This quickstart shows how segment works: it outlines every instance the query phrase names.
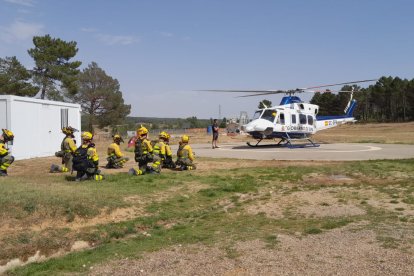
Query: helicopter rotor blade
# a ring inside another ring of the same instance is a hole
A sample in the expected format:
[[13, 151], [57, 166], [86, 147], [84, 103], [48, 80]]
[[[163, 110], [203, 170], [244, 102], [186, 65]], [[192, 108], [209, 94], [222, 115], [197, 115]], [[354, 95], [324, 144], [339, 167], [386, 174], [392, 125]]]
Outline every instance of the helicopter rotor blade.
[[353, 92], [351, 91], [336, 91], [328, 90], [330, 91], [311, 90], [313, 89], [343, 85], [353, 84], [366, 82], [377, 81], [377, 79], [368, 79], [370, 80], [366, 80], [347, 82], [332, 84], [323, 85], [311, 87], [303, 88], [298, 88], [291, 90], [237, 90], [233, 89], [227, 90], [219, 89], [199, 90], [194, 90], [196, 91], [213, 92], [217, 92], [244, 93], [251, 93], [250, 95], [236, 96], [239, 97], [249, 97], [265, 95], [277, 94], [281, 94], [292, 95], [296, 93], [301, 93], [308, 92], [313, 93], [320, 92], [318, 93], [335, 92]]
[[335, 86], [341, 85], [345, 85], [359, 83], [375, 81], [377, 81], [377, 79], [369, 79], [371, 80], [366, 80], [356, 81], [340, 83], [334, 84], [330, 84], [317, 86], [304, 88], [300, 88], [300, 90], [305, 90], [319, 88]]
[[244, 97], [251, 97], [265, 95], [279, 94], [283, 94], [281, 93], [286, 94], [287, 92], [285, 91], [280, 92], [276, 93], [274, 92], [260, 93], [247, 95], [237, 96], [237, 98]]
[[286, 91], [278, 90], [194, 90], [197, 91], [214, 92], [222, 92], [239, 93], [262, 93], [271, 94], [286, 93]]

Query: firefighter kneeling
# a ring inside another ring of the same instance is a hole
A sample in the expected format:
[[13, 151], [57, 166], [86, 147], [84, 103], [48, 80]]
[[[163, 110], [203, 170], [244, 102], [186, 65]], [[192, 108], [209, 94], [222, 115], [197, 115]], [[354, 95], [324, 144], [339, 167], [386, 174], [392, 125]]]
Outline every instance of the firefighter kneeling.
[[100, 170], [98, 170], [99, 158], [97, 154], [95, 146], [92, 142], [93, 135], [89, 132], [84, 132], [81, 137], [82, 137], [82, 144], [75, 152], [73, 158], [73, 169], [77, 171], [76, 181], [88, 180], [93, 179], [97, 181], [102, 180], [103, 176], [100, 174]]
[[152, 167], [155, 172], [160, 173], [162, 165], [165, 161], [166, 157], [166, 142], [168, 135], [166, 132], [162, 131], [159, 135], [159, 139], [153, 142], [153, 162]]
[[120, 149], [120, 143], [124, 141], [120, 135], [116, 133], [113, 137], [113, 143], [109, 145], [107, 152], [108, 155], [107, 159], [108, 163], [107, 162], [106, 168], [116, 168], [114, 169], [122, 168], [124, 165], [129, 159], [128, 157], [124, 157]]
[[173, 160], [172, 153], [169, 143], [170, 136], [168, 133], [164, 132], [165, 133], [165, 137], [164, 141], [165, 145], [165, 159], [163, 163], [162, 164], [162, 168], [172, 168], [172, 169], [176, 168], [176, 165]]
[[61, 144], [61, 150], [55, 153], [56, 158], [57, 157], [61, 157], [62, 159], [61, 166], [53, 164], [51, 166], [50, 171], [51, 173], [58, 172], [68, 172], [72, 170], [72, 161], [73, 155], [77, 148], [76, 149], [76, 144], [74, 138], [74, 134], [77, 130], [73, 128], [70, 126], [62, 128], [62, 133], [66, 134]]
[[9, 141], [13, 141], [14, 139], [14, 135], [11, 131], [6, 129], [2, 129], [2, 135], [0, 135], [0, 176], [7, 176], [7, 170], [10, 165], [14, 162], [14, 157], [9, 154], [9, 151], [6, 145]]
[[151, 143], [148, 139], [148, 129], [144, 127], [140, 127], [137, 131], [137, 138], [135, 144], [135, 160], [138, 164], [138, 169], [132, 168], [127, 172], [131, 175], [142, 175], [148, 172], [151, 173], [157, 173], [153, 168], [148, 166], [148, 163], [153, 162], [153, 149]]
[[189, 143], [189, 138], [187, 135], [183, 135], [177, 152], [177, 158], [176, 164], [180, 169], [181, 170], [195, 170], [196, 168], [195, 164], [194, 163], [195, 158], [191, 147], [188, 143]]

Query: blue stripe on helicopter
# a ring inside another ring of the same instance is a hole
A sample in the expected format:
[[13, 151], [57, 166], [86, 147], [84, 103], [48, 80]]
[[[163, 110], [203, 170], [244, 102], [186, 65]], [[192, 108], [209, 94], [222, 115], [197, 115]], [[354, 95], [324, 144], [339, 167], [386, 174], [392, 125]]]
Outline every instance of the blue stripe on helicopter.
[[316, 120], [318, 121], [331, 120], [338, 119], [353, 118], [352, 116], [343, 115], [341, 116], [316, 116]]

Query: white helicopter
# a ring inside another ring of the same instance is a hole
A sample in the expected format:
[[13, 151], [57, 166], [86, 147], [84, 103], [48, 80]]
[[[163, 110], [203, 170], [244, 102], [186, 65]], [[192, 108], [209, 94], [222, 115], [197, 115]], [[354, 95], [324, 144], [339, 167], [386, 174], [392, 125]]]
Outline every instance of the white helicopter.
[[[281, 90], [203, 90], [213, 92], [224, 92], [251, 93], [248, 95], [238, 96], [241, 97], [246, 97], [275, 94], [285, 94], [278, 106], [266, 107], [262, 109], [258, 109], [254, 114], [252, 121], [242, 127], [243, 130], [257, 140], [256, 144], [247, 143], [250, 147], [266, 146], [270, 145], [258, 145], [263, 139], [281, 139], [275, 146], [286, 146], [290, 148], [297, 147], [305, 147], [310, 146], [317, 147], [320, 145], [313, 142], [310, 137], [318, 131], [338, 126], [347, 123], [356, 121], [352, 115], [357, 103], [355, 99], [352, 99], [354, 91], [336, 91], [339, 92], [349, 92], [351, 96], [349, 101], [344, 111], [344, 115], [328, 116], [318, 116], [319, 106], [312, 104], [303, 102], [299, 97], [293, 94], [307, 92], [333, 92], [329, 90], [325, 91], [315, 91], [313, 89], [375, 81], [376, 79], [366, 80], [316, 86], [285, 91]], [[292, 144], [296, 140], [305, 140], [310, 142], [303, 144]]]

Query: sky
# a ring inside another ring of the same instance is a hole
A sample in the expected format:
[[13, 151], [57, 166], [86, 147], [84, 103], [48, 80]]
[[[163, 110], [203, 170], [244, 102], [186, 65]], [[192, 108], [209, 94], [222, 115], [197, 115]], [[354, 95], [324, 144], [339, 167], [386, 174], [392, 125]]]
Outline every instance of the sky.
[[[82, 62], [81, 70], [94, 61], [109, 75], [118, 80], [126, 103], [132, 105], [131, 116], [183, 118], [194, 116], [205, 119], [226, 117], [237, 118], [243, 110], [251, 116], [261, 100], [267, 99], [278, 105], [282, 95], [237, 98], [235, 94], [194, 91], [206, 89], [290, 89], [334, 83], [378, 78], [382, 76], [389, 76], [414, 79], [414, 0], [297, 0], [284, 1], [274, 0], [159, 0], [74, 0], [68, 1], [46, 0], [0, 0], [0, 57], [15, 56], [28, 68], [33, 68], [34, 62], [26, 51], [33, 47], [32, 36], [49, 34], [53, 37], [76, 42], [79, 50], [74, 59]], [[302, 100], [309, 100], [311, 95], [302, 95]]]

